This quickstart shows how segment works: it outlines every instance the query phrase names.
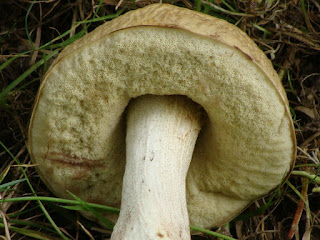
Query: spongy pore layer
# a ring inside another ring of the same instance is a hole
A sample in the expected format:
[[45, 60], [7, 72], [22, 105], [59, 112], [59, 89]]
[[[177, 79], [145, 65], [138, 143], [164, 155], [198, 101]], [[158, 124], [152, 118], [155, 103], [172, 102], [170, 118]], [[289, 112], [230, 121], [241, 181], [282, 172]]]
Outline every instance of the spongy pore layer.
[[255, 199], [275, 188], [290, 169], [295, 151], [291, 119], [283, 96], [258, 65], [254, 64], [251, 58], [235, 48], [209, 38], [183, 30], [160, 27], [140, 26], [117, 31], [81, 47], [58, 61], [46, 75], [40, 91], [31, 122], [29, 136], [29, 147], [33, 161], [38, 165], [38, 170], [43, 179], [57, 196], [68, 197], [66, 189], [85, 200], [120, 207], [122, 181], [125, 164], [125, 109], [131, 99], [145, 94], [162, 95], [185, 95], [203, 107], [208, 117], [199, 135], [187, 177], [187, 198], [190, 223], [202, 227], [209, 227], [221, 225], [236, 215]]

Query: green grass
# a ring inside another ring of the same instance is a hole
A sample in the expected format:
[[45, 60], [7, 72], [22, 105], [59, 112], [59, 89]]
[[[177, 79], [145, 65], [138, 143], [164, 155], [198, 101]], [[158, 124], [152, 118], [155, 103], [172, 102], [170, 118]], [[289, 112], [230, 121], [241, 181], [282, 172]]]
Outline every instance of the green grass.
[[[52, 202], [58, 204], [62, 208], [75, 211], [88, 211], [95, 215], [99, 220], [101, 222], [109, 229], [113, 229], [113, 223], [104, 217], [99, 211], [101, 211], [104, 213], [118, 214], [120, 211], [120, 209], [110, 207], [103, 205], [96, 204], [82, 201], [81, 199], [72, 194], [71, 195], [76, 200], [71, 200], [52, 197], [43, 197], [39, 196], [29, 197], [20, 197], [16, 198], [0, 199], [0, 203], [17, 202], [29, 201], [44, 202]], [[230, 240], [235, 239], [222, 234], [194, 226], [190, 226], [191, 230], [205, 233], [212, 236], [218, 237], [222, 239]], [[48, 231], [53, 231], [51, 229], [46, 227], [39, 224], [34, 224], [28, 221], [20, 221], [13, 218], [9, 220], [15, 224], [22, 226], [27, 226], [39, 228], [44, 229]], [[21, 228], [14, 227], [10, 227], [9, 229], [20, 233], [24, 233], [24, 235], [28, 236], [36, 234], [39, 238], [44, 236], [41, 234], [37, 235], [35, 231], [25, 231]], [[12, 186], [15, 184], [8, 184], [5, 186], [0, 186], [0, 187], [7, 188]], [[4, 227], [3, 220], [0, 220], [0, 226]], [[12, 217], [18, 217], [16, 216], [9, 216]], [[22, 215], [23, 213], [18, 214]]]

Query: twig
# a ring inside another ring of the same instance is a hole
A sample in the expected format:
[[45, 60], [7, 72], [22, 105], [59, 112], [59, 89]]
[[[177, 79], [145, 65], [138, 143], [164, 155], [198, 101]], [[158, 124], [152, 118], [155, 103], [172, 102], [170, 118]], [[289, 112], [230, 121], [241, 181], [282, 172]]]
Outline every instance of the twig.
[[298, 227], [301, 217], [304, 207], [304, 204], [307, 198], [308, 184], [308, 180], [304, 178], [302, 178], [302, 187], [301, 194], [302, 198], [300, 198], [298, 204], [294, 218], [289, 232], [287, 238], [288, 240], [292, 239], [296, 234], [296, 238], [299, 239], [299, 229]]
[[[11, 238], [8, 224], [7, 219], [5, 214], [2, 210], [1, 204], [0, 206], [0, 213], [4, 226], [5, 231], [5, 235], [7, 240], [11, 240]], [[1, 200], [1, 196], [0, 194], [0, 198]]]

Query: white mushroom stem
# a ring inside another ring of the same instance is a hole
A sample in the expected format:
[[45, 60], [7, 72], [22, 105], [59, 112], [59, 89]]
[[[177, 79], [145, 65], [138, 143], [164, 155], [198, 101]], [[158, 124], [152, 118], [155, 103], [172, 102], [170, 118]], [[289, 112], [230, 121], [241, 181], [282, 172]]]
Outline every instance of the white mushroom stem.
[[190, 239], [189, 220], [187, 211], [185, 182], [188, 169], [200, 128], [200, 109], [197, 104], [182, 96], [153, 96], [149, 95], [136, 98], [130, 105], [128, 111], [126, 146], [126, 165], [123, 186], [120, 216], [114, 229], [111, 239], [116, 240], [127, 239], [138, 240], [173, 239]]

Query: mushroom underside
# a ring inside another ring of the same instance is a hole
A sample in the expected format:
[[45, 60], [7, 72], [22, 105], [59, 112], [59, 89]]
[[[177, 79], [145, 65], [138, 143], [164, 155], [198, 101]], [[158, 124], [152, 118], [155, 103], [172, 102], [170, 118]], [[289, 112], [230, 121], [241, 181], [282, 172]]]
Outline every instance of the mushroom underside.
[[42, 85], [31, 121], [29, 133], [29, 148], [31, 156], [42, 178], [56, 195], [68, 198], [67, 189], [84, 200], [119, 207], [121, 202], [122, 180], [124, 175], [126, 153], [125, 146], [126, 126], [124, 112], [130, 100], [143, 95], [185, 95], [203, 108], [207, 116], [197, 140], [186, 179], [186, 202], [189, 214], [190, 223], [205, 228], [221, 225], [236, 215], [253, 200], [275, 188], [290, 169], [294, 153], [293, 131], [290, 115], [280, 92], [256, 64], [240, 51], [223, 43], [183, 30], [158, 27], [136, 27], [118, 31], [96, 41], [88, 43], [86, 48], [80, 48], [72, 55], [67, 55], [49, 70]]

